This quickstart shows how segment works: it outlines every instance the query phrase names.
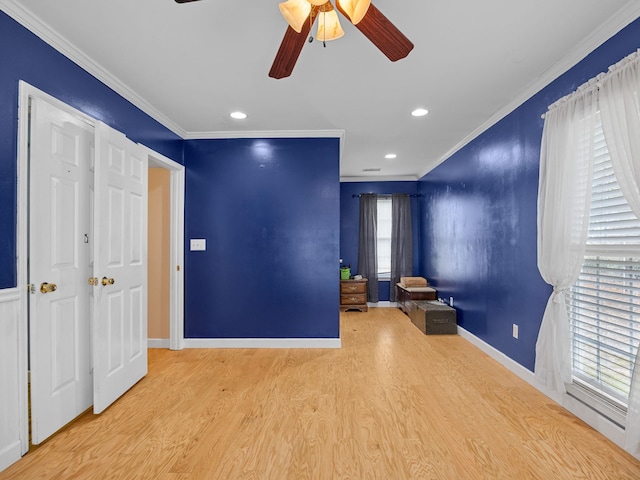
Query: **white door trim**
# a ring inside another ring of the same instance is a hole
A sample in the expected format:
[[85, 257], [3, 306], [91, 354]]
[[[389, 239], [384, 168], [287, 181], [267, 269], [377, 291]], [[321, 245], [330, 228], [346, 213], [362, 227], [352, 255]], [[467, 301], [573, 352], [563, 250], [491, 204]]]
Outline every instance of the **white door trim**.
[[169, 348], [173, 350], [180, 350], [184, 348], [184, 205], [185, 183], [185, 167], [174, 161], [146, 147], [149, 161], [149, 168], [155, 167], [167, 169], [170, 173], [170, 203], [171, 207], [170, 218], [170, 261], [171, 265], [170, 288], [170, 331]]
[[26, 454], [29, 448], [28, 390], [28, 288], [27, 284], [28, 226], [28, 145], [29, 118], [28, 107], [31, 86], [20, 80], [19, 85], [18, 118], [17, 179], [17, 225], [16, 229], [17, 275], [17, 290], [19, 294], [19, 343], [18, 347], [20, 372], [19, 381], [21, 448], [21, 455]]

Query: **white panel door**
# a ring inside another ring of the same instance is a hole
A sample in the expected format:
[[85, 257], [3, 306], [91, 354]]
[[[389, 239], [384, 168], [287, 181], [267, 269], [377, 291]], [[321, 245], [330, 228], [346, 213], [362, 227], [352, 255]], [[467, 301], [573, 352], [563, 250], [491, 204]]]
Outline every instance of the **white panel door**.
[[148, 181], [147, 157], [143, 148], [128, 140], [126, 136], [99, 122], [96, 125], [96, 144], [94, 226], [95, 240], [94, 277], [99, 281], [94, 291], [93, 331], [94, 385], [94, 413], [100, 413], [144, 376], [147, 372], [147, 217]]
[[94, 153], [94, 127], [40, 99], [33, 98], [31, 108], [30, 161], [29, 254], [29, 281], [32, 287], [29, 297], [30, 321], [30, 346], [32, 443], [39, 443], [92, 405], [92, 384], [90, 341], [90, 287], [87, 280], [93, 275], [90, 264], [90, 170]]

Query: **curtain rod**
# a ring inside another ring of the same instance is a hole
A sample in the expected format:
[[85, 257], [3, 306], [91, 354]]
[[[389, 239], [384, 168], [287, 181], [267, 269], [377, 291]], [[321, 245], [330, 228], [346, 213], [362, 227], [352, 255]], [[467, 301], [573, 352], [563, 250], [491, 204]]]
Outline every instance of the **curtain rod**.
[[584, 92], [586, 89], [592, 89], [599, 93], [603, 80], [610, 77], [621, 70], [630, 66], [633, 67], [633, 64], [640, 62], [640, 48], [618, 61], [616, 64], [610, 66], [607, 72], [602, 72], [588, 80], [571, 93], [561, 98], [548, 106], [547, 112], [541, 115], [541, 118], [544, 119], [549, 111], [555, 108], [560, 104], [569, 100], [573, 97]]
[[547, 107], [547, 111], [540, 116], [544, 120], [549, 112], [557, 108], [561, 105], [572, 100], [578, 96], [587, 94], [591, 92], [596, 92], [596, 95], [600, 90], [601, 81], [606, 75], [605, 73], [601, 73], [584, 83], [571, 93], [559, 99]]
[[[354, 194], [353, 193], [352, 198], [358, 198], [362, 196], [363, 195], [368, 195], [366, 194], [381, 196], [391, 196], [394, 194], [384, 194], [366, 193], [363, 193], [359, 194]], [[408, 195], [411, 197], [417, 198], [423, 196], [420, 194], [405, 194]], [[397, 194], [400, 195], [406, 195], [404, 194]]]

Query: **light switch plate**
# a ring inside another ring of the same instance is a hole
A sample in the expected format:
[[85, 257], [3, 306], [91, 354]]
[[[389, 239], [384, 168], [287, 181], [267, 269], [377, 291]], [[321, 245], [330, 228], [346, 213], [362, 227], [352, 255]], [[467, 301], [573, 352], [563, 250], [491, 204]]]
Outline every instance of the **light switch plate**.
[[206, 239], [191, 239], [190, 242], [190, 250], [193, 251], [205, 251], [206, 249]]

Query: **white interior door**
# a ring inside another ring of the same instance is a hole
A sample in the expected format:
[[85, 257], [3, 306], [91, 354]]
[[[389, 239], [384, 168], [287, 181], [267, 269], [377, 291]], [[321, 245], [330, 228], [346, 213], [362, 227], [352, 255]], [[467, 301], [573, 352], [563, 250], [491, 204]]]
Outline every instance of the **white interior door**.
[[40, 99], [34, 98], [31, 105], [29, 238], [29, 281], [32, 289], [29, 297], [32, 430], [32, 443], [38, 444], [92, 405], [93, 389], [90, 346], [90, 288], [87, 280], [92, 276], [90, 261], [90, 170], [94, 153], [94, 130], [92, 126]]
[[98, 121], [96, 125], [96, 147], [94, 224], [95, 242], [94, 277], [98, 280], [94, 292], [93, 333], [94, 383], [94, 412], [99, 414], [147, 373], [147, 213], [148, 185], [148, 159], [144, 149], [129, 140], [125, 136]]

